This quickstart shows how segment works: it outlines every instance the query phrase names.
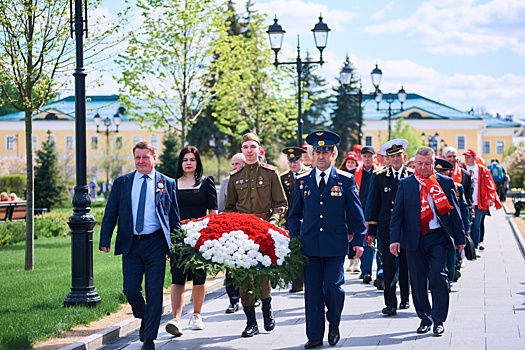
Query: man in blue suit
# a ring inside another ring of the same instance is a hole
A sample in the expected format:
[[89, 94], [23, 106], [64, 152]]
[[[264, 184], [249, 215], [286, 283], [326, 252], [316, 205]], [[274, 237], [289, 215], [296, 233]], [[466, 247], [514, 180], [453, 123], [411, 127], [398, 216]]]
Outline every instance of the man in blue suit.
[[[434, 151], [428, 147], [422, 147], [417, 150], [415, 158], [415, 173], [407, 178], [400, 180], [392, 213], [390, 225], [390, 252], [397, 256], [402, 248], [406, 250], [413, 301], [418, 316], [421, 320], [417, 333], [427, 333], [434, 322], [433, 333], [440, 336], [444, 331], [444, 322], [447, 317], [449, 305], [449, 286], [445, 269], [448, 246], [455, 246], [459, 250], [463, 249], [465, 242], [465, 234], [453, 179], [434, 173]], [[428, 294], [429, 284], [432, 297], [432, 307], [429, 302]]]
[[[139, 333], [143, 350], [155, 349], [154, 339], [156, 339], [162, 313], [163, 293], [163, 285], [165, 274], [166, 260], [169, 256], [171, 245], [170, 233], [180, 228], [180, 219], [176, 196], [176, 185], [174, 180], [154, 170], [156, 158], [155, 150], [151, 144], [143, 141], [136, 144], [133, 149], [136, 171], [118, 177], [114, 182], [105, 211], [101, 227], [99, 249], [106, 253], [110, 251], [111, 240], [115, 226], [118, 223], [115, 245], [115, 255], [122, 254], [123, 278], [124, 292], [136, 318], [142, 319]], [[142, 280], [145, 275], [145, 283], [146, 301], [142, 294]]]
[[341, 286], [344, 282], [344, 260], [349, 251], [349, 241], [353, 240], [357, 259], [363, 254], [366, 230], [363, 213], [354, 177], [349, 173], [336, 169], [331, 165], [336, 157], [335, 145], [340, 141], [339, 135], [329, 131], [320, 130], [307, 135], [306, 142], [313, 146], [313, 161], [314, 169], [298, 176], [295, 185], [291, 210], [288, 216], [288, 227], [291, 237], [300, 237], [303, 253], [309, 260], [304, 270], [306, 327], [308, 342], [303, 346], [307, 349], [315, 348], [323, 345], [325, 326], [325, 307], [327, 308], [326, 317], [329, 323], [328, 341], [330, 345], [335, 346], [340, 338], [339, 325], [344, 304], [345, 294]]

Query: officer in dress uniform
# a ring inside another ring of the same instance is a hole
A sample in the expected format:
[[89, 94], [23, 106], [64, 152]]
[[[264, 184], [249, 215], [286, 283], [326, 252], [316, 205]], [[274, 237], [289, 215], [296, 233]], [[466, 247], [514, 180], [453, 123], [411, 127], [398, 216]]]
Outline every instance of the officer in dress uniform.
[[366, 227], [356, 184], [353, 175], [335, 168], [331, 165], [336, 156], [335, 146], [340, 140], [339, 135], [329, 131], [319, 130], [308, 135], [306, 141], [313, 146], [313, 169], [298, 176], [295, 185], [292, 204], [288, 217], [288, 227], [291, 237], [300, 237], [303, 253], [309, 259], [304, 271], [305, 293], [306, 332], [308, 341], [304, 346], [307, 350], [322, 346], [325, 330], [325, 309], [329, 326], [328, 341], [333, 347], [340, 339], [339, 327], [345, 298], [345, 293], [341, 286], [344, 282], [344, 260], [349, 251], [349, 240], [355, 240], [354, 249], [358, 258], [362, 255], [365, 239]]
[[[277, 169], [270, 165], [261, 163], [259, 159], [261, 150], [259, 138], [256, 134], [250, 132], [242, 136], [241, 150], [246, 159], [246, 165], [241, 169], [230, 174], [226, 198], [225, 212], [235, 212], [252, 214], [275, 224], [282, 218], [288, 207], [286, 198]], [[241, 337], [251, 337], [259, 333], [254, 306], [256, 301], [251, 291], [240, 289], [241, 301], [247, 320], [247, 325]], [[271, 286], [269, 280], [265, 280], [260, 286], [265, 331], [272, 331], [275, 326], [271, 305]]]
[[385, 305], [381, 312], [388, 316], [396, 315], [398, 307], [396, 293], [396, 272], [398, 272], [400, 288], [401, 300], [398, 308], [405, 309], [409, 308], [409, 290], [408, 267], [406, 257], [406, 252], [402, 249], [398, 259], [390, 251], [390, 221], [391, 215], [394, 205], [399, 179], [407, 177], [414, 172], [408, 168], [403, 164], [404, 160], [405, 149], [408, 145], [408, 141], [401, 139], [393, 139], [382, 145], [379, 152], [385, 154], [390, 166], [375, 171], [372, 180], [371, 196], [368, 201], [370, 206], [368, 240], [372, 243], [377, 235], [379, 244], [382, 255]]
[[[289, 170], [281, 174], [281, 180], [286, 196], [288, 203], [288, 210], [285, 216], [285, 221], [291, 207], [293, 196], [294, 185], [297, 178], [303, 172], [311, 170], [311, 168], [306, 168], [302, 160], [302, 155], [307, 152], [301, 148], [295, 147], [287, 147], [281, 151], [286, 155], [288, 163]], [[288, 291], [291, 293], [296, 293], [302, 291], [304, 282], [302, 272], [292, 284], [292, 288]], [[286, 221], [283, 227], [286, 228]]]

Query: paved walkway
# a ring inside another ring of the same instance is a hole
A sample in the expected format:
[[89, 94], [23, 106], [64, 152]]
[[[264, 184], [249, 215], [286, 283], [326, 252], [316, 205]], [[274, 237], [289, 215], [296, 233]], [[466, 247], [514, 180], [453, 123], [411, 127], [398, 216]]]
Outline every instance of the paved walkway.
[[[398, 310], [398, 316], [384, 317], [380, 311], [383, 306], [382, 292], [377, 291], [375, 287], [363, 284], [356, 274], [347, 273], [344, 287], [347, 296], [340, 327], [341, 339], [335, 347], [347, 349], [449, 349], [525, 349], [525, 261], [506, 214], [501, 210], [492, 212], [492, 216], [486, 218], [485, 250], [477, 261], [467, 262], [459, 281], [453, 286], [449, 316], [445, 324], [445, 334], [439, 337], [433, 336], [432, 332], [418, 336], [415, 331], [420, 323], [412, 306], [407, 310]], [[164, 350], [173, 349], [302, 349], [306, 341], [304, 313], [303, 293], [289, 294], [287, 290], [276, 290], [272, 293], [274, 310], [277, 323], [275, 330], [270, 333], [263, 331], [261, 310], [257, 310], [258, 323], [262, 333], [252, 338], [240, 338], [246, 319], [242, 311], [228, 315], [223, 312], [229, 303], [223, 287], [208, 295], [202, 314], [207, 328], [201, 331], [193, 331], [186, 325], [191, 315], [191, 305], [184, 308], [184, 336], [175, 339], [164, 331], [164, 326], [171, 316], [164, 315], [155, 348]], [[134, 331], [101, 348], [105, 350], [119, 349], [139, 350], [142, 344], [138, 339], [138, 330]], [[85, 344], [84, 349], [95, 349], [93, 345]], [[325, 334], [324, 348], [331, 348], [328, 344]]]

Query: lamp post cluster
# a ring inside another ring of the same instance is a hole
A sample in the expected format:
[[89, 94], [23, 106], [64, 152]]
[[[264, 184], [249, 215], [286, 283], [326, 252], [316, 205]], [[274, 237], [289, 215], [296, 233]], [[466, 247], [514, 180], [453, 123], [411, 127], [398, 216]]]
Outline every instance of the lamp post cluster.
[[[363, 118], [362, 108], [363, 98], [361, 83], [359, 89], [355, 92], [349, 92], [350, 95], [356, 95], [358, 100], [358, 117], [357, 144], [361, 144]], [[347, 62], [340, 72], [340, 80], [342, 85], [346, 88], [350, 88], [351, 81], [352, 75], [352, 69]]]
[[[118, 128], [120, 124], [121, 120], [120, 112], [118, 110], [112, 119], [108, 116], [102, 120], [102, 118], [98, 112], [94, 117], [93, 121], [96, 126], [96, 133], [105, 133], [106, 139], [106, 156], [109, 157], [110, 153], [110, 135], [113, 133], [117, 133], [119, 132]], [[106, 175], [105, 198], [109, 198], [109, 185], [110, 177], [109, 173], [110, 171], [110, 167], [109, 162], [106, 162]], [[105, 130], [100, 130], [99, 128], [102, 123], [105, 127]], [[110, 127], [115, 126], [115, 131]]]
[[297, 96], [298, 111], [297, 120], [298, 125], [297, 134], [297, 144], [299, 148], [303, 143], [302, 139], [303, 131], [302, 109], [301, 88], [301, 79], [302, 71], [306, 69], [311, 65], [318, 64], [322, 66], [324, 63], [322, 55], [323, 51], [326, 47], [329, 29], [327, 25], [322, 21], [323, 17], [319, 17], [319, 21], [312, 30], [316, 46], [320, 53], [320, 59], [317, 61], [302, 61], [300, 51], [299, 37], [298, 36], [297, 51], [297, 57], [295, 61], [285, 62], [278, 62], [278, 53], [281, 49], [285, 31], [282, 28], [278, 23], [277, 17], [267, 31], [271, 47], [275, 54], [275, 59], [273, 63], [276, 67], [280, 65], [295, 65], [298, 79], [297, 80], [298, 89]]
[[83, 42], [84, 32], [87, 36], [88, 30], [87, 15], [88, 1], [70, 0], [70, 25], [71, 37], [75, 36], [76, 49], [76, 68], [73, 74], [75, 78], [75, 131], [76, 183], [72, 202], [73, 206], [73, 212], [68, 221], [71, 232], [72, 250], [71, 254], [72, 258], [71, 268], [72, 274], [72, 285], [71, 290], [64, 302], [64, 306], [73, 306], [77, 305], [96, 306], [101, 300], [93, 284], [93, 232], [96, 222], [90, 211], [91, 200], [88, 194], [86, 156], [87, 152], [86, 141], [86, 86], [85, 79], [87, 75], [83, 66], [84, 55], [83, 50]]
[[[383, 94], [379, 87], [382, 77], [383, 72], [379, 69], [377, 63], [376, 66], [371, 72], [372, 83], [375, 88], [375, 100], [377, 104], [376, 111], [387, 112], [388, 114], [388, 139], [390, 140], [392, 135], [391, 130], [391, 118], [393, 114], [403, 111], [403, 105], [407, 98], [407, 94], [402, 85], [397, 94], [391, 93], [387, 93]], [[400, 109], [393, 109], [391, 106], [396, 99], [400, 102]], [[388, 104], [388, 108], [380, 108], [380, 103], [383, 99]]]
[[439, 136], [440, 136], [438, 132], [436, 132], [433, 134], [429, 134], [427, 139], [425, 132], [421, 132], [421, 138], [424, 145], [427, 140], [428, 142], [428, 147], [432, 148], [437, 154], [439, 150], [440, 155], [442, 152], [443, 148], [447, 147], [446, 146], [444, 139], [440, 140]]

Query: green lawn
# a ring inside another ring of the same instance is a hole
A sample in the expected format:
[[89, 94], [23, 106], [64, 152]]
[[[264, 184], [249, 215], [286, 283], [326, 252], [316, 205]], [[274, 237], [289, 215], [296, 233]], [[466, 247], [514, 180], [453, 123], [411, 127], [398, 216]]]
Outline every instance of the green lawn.
[[[102, 301], [98, 306], [90, 308], [86, 307], [74, 307], [64, 308], [63, 303], [71, 288], [71, 237], [38, 238], [35, 242], [35, 267], [33, 271], [24, 271], [25, 247], [24, 242], [7, 246], [0, 246], [0, 328], [0, 349], [30, 349], [36, 342], [58, 336], [62, 331], [70, 329], [79, 324], [87, 324], [118, 310], [121, 304], [126, 302], [122, 289], [121, 256], [114, 257], [113, 253], [107, 254], [98, 251], [99, 231], [97, 228], [93, 237], [94, 263], [94, 285]], [[170, 285], [169, 273], [167, 273], [165, 285]]]

